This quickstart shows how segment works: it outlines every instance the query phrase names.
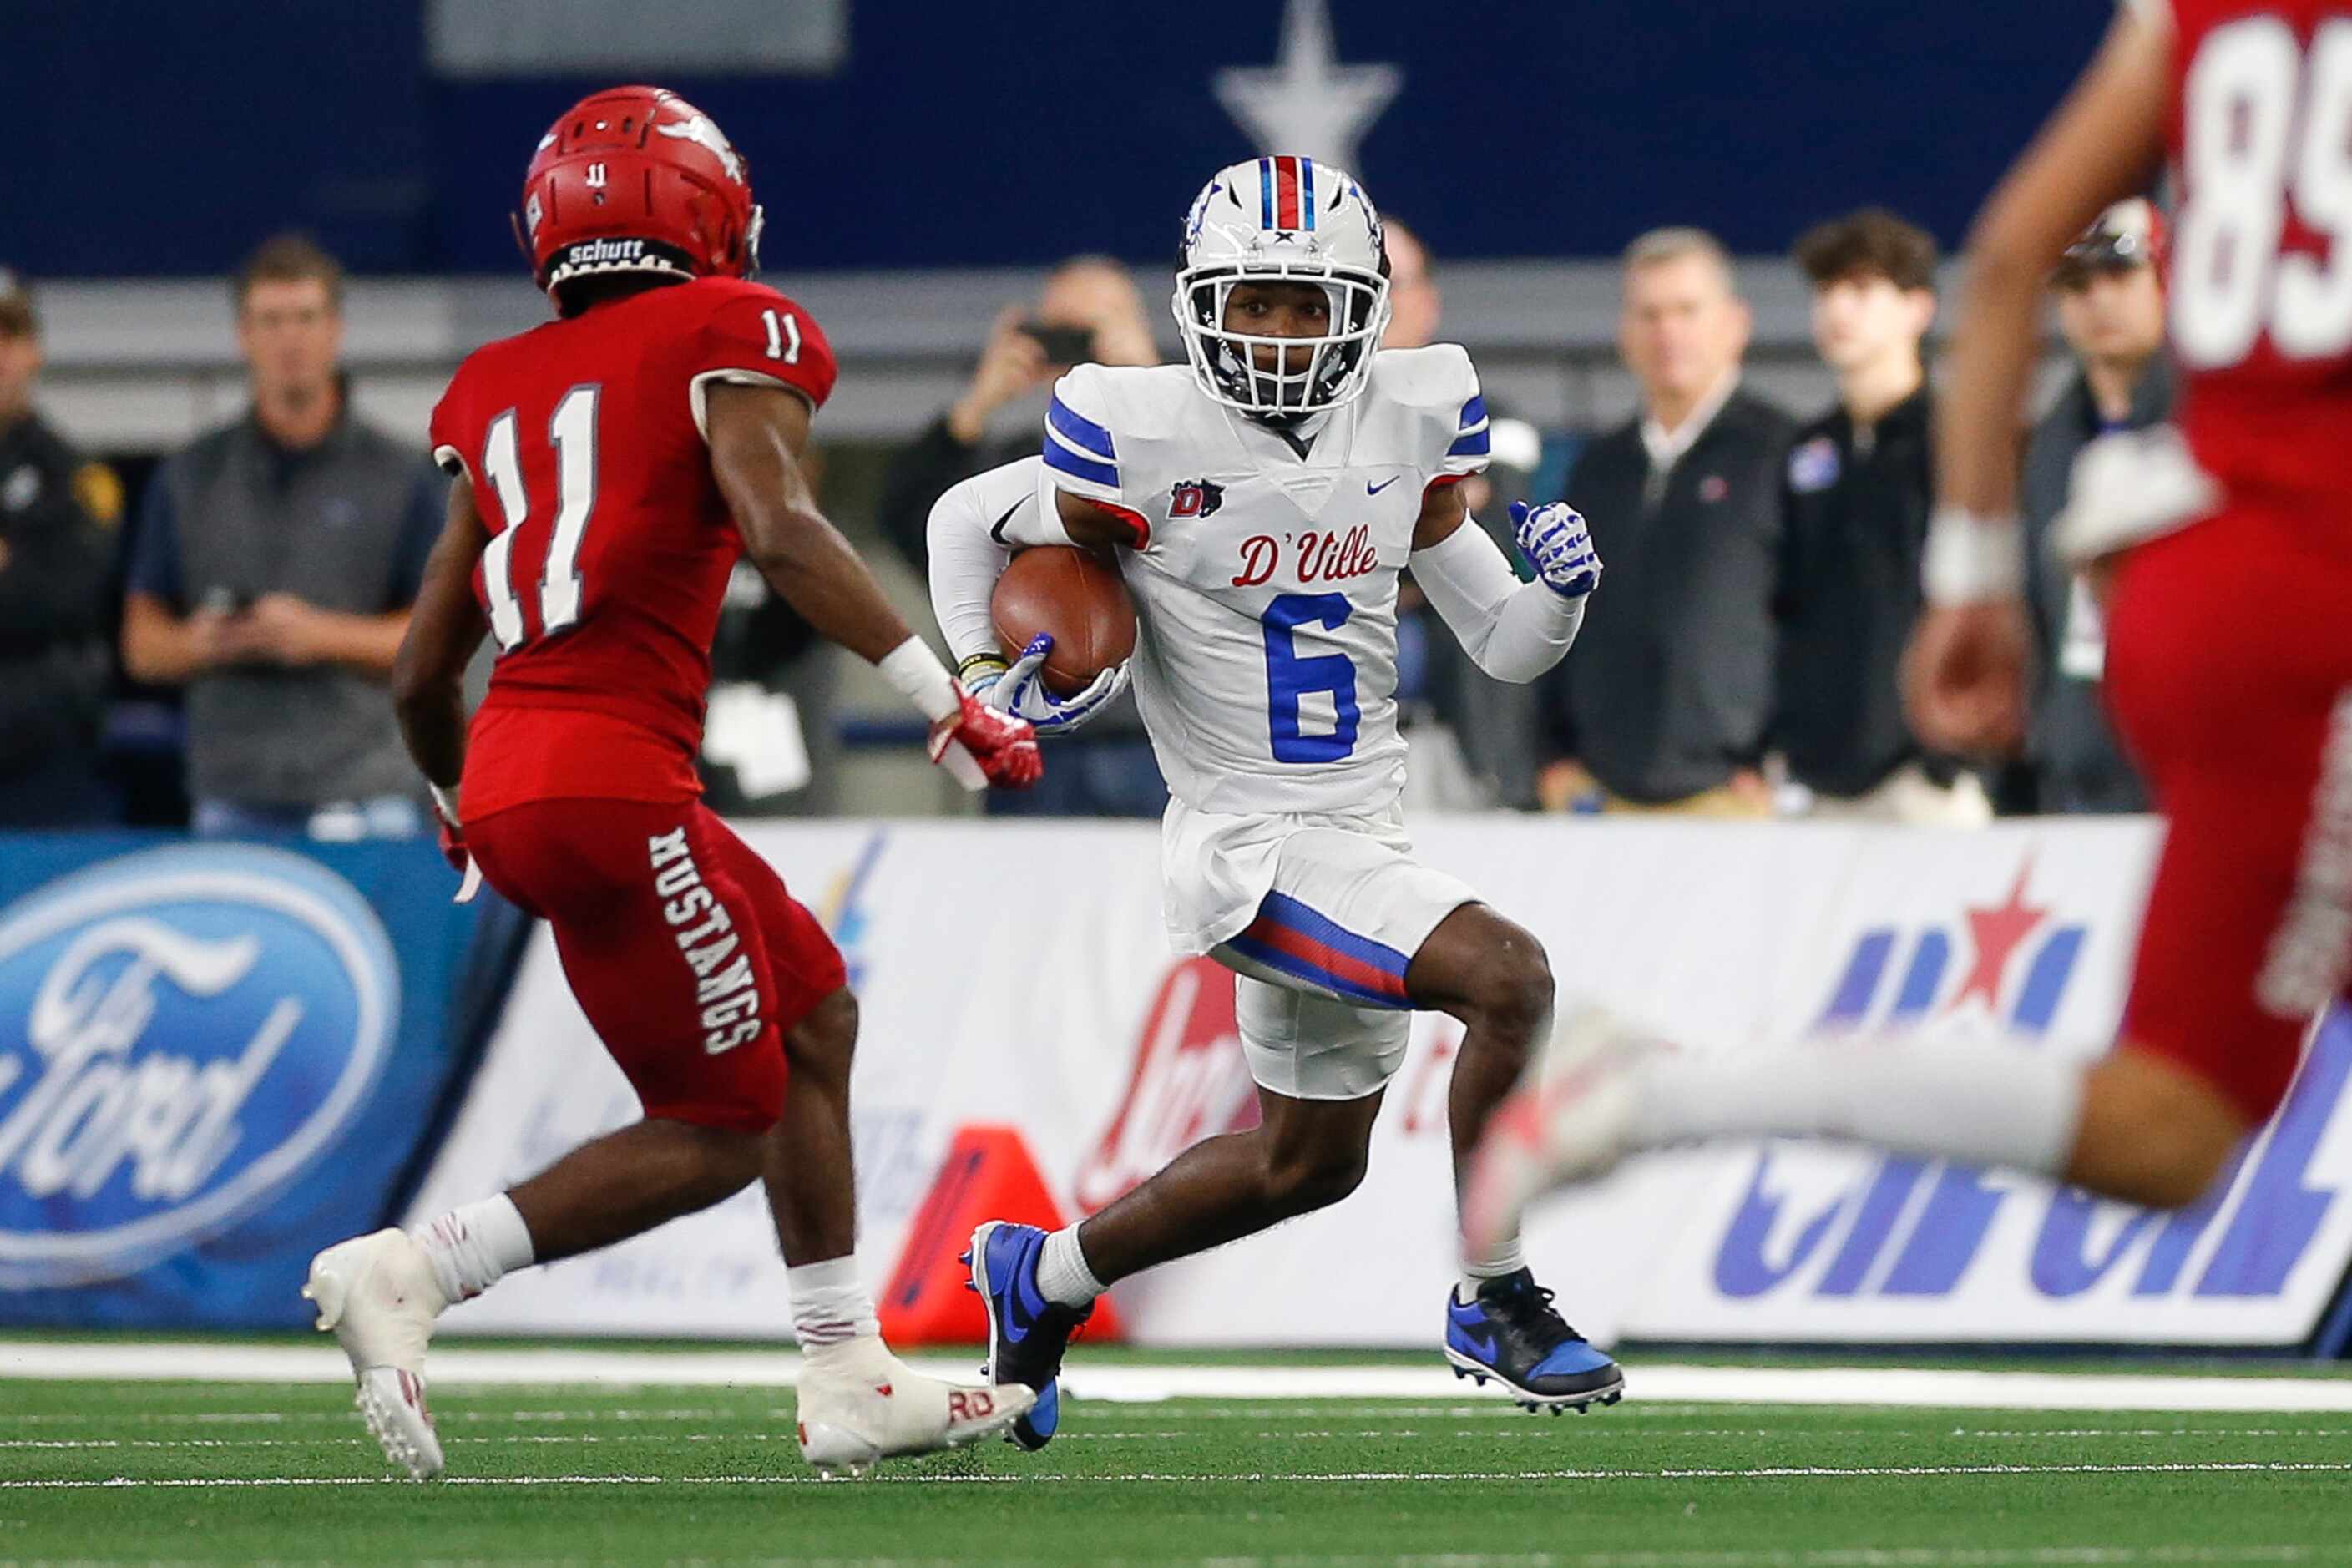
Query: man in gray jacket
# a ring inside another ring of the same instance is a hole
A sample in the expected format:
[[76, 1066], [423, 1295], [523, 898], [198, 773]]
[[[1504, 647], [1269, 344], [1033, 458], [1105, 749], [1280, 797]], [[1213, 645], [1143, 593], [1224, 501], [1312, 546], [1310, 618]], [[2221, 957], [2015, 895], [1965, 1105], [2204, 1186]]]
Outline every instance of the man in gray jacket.
[[2084, 583], [2053, 563], [2047, 548], [2051, 523], [2065, 507], [2073, 462], [2084, 445], [2101, 435], [2156, 425], [2169, 417], [2174, 383], [2164, 353], [2165, 304], [2158, 260], [2161, 221], [2150, 203], [2137, 198], [2113, 206], [2067, 252], [2053, 279], [2062, 331], [2079, 369], [2030, 436], [2023, 461], [2020, 506], [2029, 542], [2026, 584], [2040, 646], [2039, 676], [2026, 752], [2037, 810], [2045, 813], [2141, 812], [2150, 808], [2144, 786], [2114, 734], [2100, 696], [2105, 648], [2100, 612]]
[[138, 681], [186, 687], [188, 774], [197, 831], [220, 835], [295, 832], [341, 838], [418, 833], [424, 826], [415, 775], [401, 743], [385, 684], [442, 512], [446, 489], [419, 453], [354, 419], [340, 372], [341, 269], [306, 238], [284, 236], [264, 244], [234, 279], [239, 343], [250, 371], [251, 410], [168, 460], [151, 481], [127, 563], [122, 647], [125, 668]]

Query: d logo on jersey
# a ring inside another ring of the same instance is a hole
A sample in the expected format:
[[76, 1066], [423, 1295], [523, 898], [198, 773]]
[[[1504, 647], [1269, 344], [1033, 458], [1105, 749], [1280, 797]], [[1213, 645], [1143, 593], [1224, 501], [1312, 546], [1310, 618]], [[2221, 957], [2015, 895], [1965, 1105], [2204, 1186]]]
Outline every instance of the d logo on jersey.
[[1177, 482], [1172, 488], [1170, 519], [1205, 518], [1213, 515], [1223, 504], [1223, 487], [1204, 479]]

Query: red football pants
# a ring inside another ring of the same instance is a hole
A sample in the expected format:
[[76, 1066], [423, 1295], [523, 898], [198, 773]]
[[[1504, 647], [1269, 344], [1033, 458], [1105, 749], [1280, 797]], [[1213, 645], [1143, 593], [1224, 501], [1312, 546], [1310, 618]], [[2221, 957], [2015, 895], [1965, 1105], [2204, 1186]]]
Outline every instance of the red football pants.
[[549, 921], [568, 981], [583, 1012], [638, 1094], [646, 1115], [754, 1133], [766, 1131], [781, 1116], [786, 1075], [783, 1036], [847, 980], [841, 955], [815, 917], [792, 898], [775, 871], [697, 800], [670, 805], [570, 797], [518, 805], [467, 825], [467, 841], [488, 882], [520, 908]]
[[2309, 1020], [2343, 991], [2352, 963], [2352, 559], [2314, 547], [2315, 520], [2237, 508], [2129, 552], [2120, 567], [2107, 628], [2106, 699], [2169, 824], [2147, 910], [2124, 1026], [2125, 1038], [2207, 1078], [2258, 1125], [2275, 1110], [2294, 1074]]

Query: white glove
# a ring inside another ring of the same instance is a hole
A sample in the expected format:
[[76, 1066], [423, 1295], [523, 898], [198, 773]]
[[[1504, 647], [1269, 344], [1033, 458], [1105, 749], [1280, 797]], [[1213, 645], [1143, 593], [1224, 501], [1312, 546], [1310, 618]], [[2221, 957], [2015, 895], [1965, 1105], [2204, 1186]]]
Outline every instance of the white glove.
[[1582, 598], [1596, 588], [1602, 570], [1584, 517], [1564, 502], [1553, 502], [1530, 510], [1524, 502], [1512, 502], [1509, 510], [1517, 545], [1544, 584], [1566, 598]]
[[1066, 733], [1087, 722], [1118, 699], [1129, 688], [1129, 666], [1124, 662], [1100, 673], [1083, 691], [1067, 698], [1057, 697], [1045, 687], [1042, 669], [1055, 644], [1051, 634], [1040, 633], [1025, 647], [1020, 658], [1003, 671], [982, 668], [971, 678], [966, 689], [992, 709], [1027, 721], [1041, 738]]

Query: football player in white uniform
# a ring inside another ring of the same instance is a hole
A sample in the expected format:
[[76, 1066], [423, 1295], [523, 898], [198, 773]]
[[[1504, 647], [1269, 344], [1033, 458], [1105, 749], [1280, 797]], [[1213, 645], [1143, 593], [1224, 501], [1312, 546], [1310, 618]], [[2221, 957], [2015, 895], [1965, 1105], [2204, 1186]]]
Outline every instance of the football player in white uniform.
[[[1459, 345], [1375, 352], [1388, 318], [1388, 268], [1378, 215], [1349, 174], [1299, 156], [1237, 163], [1209, 182], [1187, 216], [1173, 299], [1190, 367], [1076, 367], [1054, 390], [1042, 457], [978, 476], [942, 498], [930, 521], [933, 597], [969, 684], [1050, 734], [1082, 722], [1126, 684], [1124, 668], [1061, 700], [1038, 680], [1045, 638], [1006, 669], [990, 627], [990, 593], [1013, 547], [1074, 543], [1114, 557], [1139, 611], [1132, 683], [1172, 796], [1163, 827], [1167, 925], [1179, 951], [1213, 953], [1236, 972], [1236, 1017], [1263, 1107], [1259, 1128], [1203, 1142], [1085, 1223], [1053, 1233], [992, 1220], [975, 1231], [969, 1264], [991, 1321], [990, 1373], [1039, 1391], [1014, 1440], [1041, 1447], [1058, 1423], [1055, 1379], [1067, 1339], [1108, 1283], [1339, 1201], [1360, 1184], [1384, 1086], [1402, 1061], [1412, 1009], [1444, 1010], [1465, 1026], [1448, 1101], [1457, 1166], [1549, 1028], [1554, 984], [1540, 945], [1457, 879], [1412, 860], [1398, 809], [1405, 752], [1395, 706], [1398, 574], [1407, 567], [1479, 665], [1496, 678], [1528, 682], [1569, 648], [1601, 570], [1582, 519], [1564, 505], [1512, 509], [1530, 582], [1467, 516], [1457, 482], [1486, 466], [1487, 418], [1472, 363]], [[1460, 1374], [1495, 1380], [1531, 1409], [1614, 1402], [1622, 1374], [1554, 1311], [1511, 1236], [1465, 1257], [1446, 1321], [1444, 1352]]]

